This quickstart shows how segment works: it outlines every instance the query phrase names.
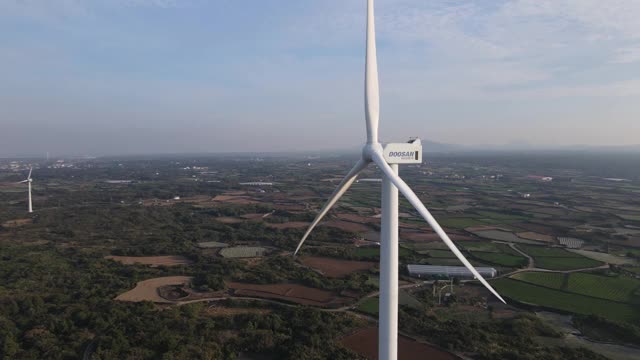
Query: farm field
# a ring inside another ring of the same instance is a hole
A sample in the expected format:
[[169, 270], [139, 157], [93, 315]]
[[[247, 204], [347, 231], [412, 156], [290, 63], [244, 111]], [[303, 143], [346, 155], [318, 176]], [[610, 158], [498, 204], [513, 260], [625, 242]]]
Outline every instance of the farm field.
[[369, 314], [373, 316], [377, 316], [378, 315], [379, 307], [379, 298], [377, 297], [371, 297], [366, 299], [359, 303], [357, 309], [362, 312]]
[[201, 242], [197, 243], [197, 246], [201, 248], [219, 248], [228, 247], [229, 245], [225, 243], [213, 241], [208, 241], [210, 242]]
[[560, 248], [551, 248], [542, 246], [538, 246], [524, 245], [521, 244], [516, 246], [530, 256], [535, 258], [540, 257], [559, 257], [563, 258], [572, 257], [580, 258], [583, 256], [568, 251], [564, 249]]
[[525, 257], [512, 255], [508, 254], [491, 252], [479, 252], [475, 251], [471, 253], [473, 257], [481, 261], [502, 266], [509, 267], [521, 267], [527, 265], [527, 260]]
[[294, 222], [276, 223], [272, 223], [266, 222], [265, 225], [271, 228], [283, 230], [290, 229], [302, 229], [307, 228], [310, 224], [311, 223], [303, 222]]
[[640, 301], [640, 293], [636, 291], [640, 290], [640, 280], [629, 277], [618, 276], [614, 277], [585, 273], [574, 273], [569, 276], [567, 291], [614, 301], [634, 303]]
[[357, 233], [365, 233], [372, 230], [370, 227], [362, 224], [347, 221], [337, 220], [328, 220], [330, 221], [323, 222], [320, 226], [334, 227], [345, 231]]
[[336, 278], [344, 277], [354, 272], [372, 269], [376, 266], [376, 262], [356, 261], [346, 260], [324, 257], [302, 257], [300, 260], [304, 265], [320, 271], [326, 276]]
[[220, 250], [220, 255], [226, 258], [242, 258], [259, 257], [264, 256], [268, 249], [260, 247], [236, 246], [238, 247], [227, 247]]
[[150, 301], [156, 303], [173, 303], [172, 301], [162, 298], [158, 293], [158, 288], [169, 285], [181, 285], [189, 283], [192, 278], [188, 276], [170, 276], [168, 277], [162, 277], [141, 281], [136, 284], [135, 288], [119, 295], [114, 299], [118, 301], [135, 302]]
[[615, 265], [633, 265], [638, 264], [638, 261], [632, 258], [627, 257], [623, 257], [611, 254], [600, 252], [585, 250], [577, 250], [573, 249], [569, 251], [580, 255], [597, 261], [604, 262]]
[[168, 266], [187, 265], [192, 264], [191, 260], [183, 256], [177, 256], [154, 256], [142, 257], [120, 256], [106, 256], [105, 259], [109, 259], [127, 265], [141, 264], [142, 265], [149, 265], [153, 267], [162, 266]]
[[[454, 360], [458, 358], [451, 354], [427, 344], [421, 343], [403, 336], [398, 336], [398, 360], [422, 360], [426, 359], [435, 360]], [[366, 359], [377, 359], [378, 347], [378, 327], [370, 327], [361, 329], [352, 334], [345, 337], [340, 340], [341, 344]]]
[[480, 221], [470, 217], [451, 217], [449, 218], [444, 218], [438, 220], [441, 226], [447, 228], [462, 229], [475, 226], [487, 225], [491, 222]]
[[[380, 248], [376, 246], [377, 247], [360, 247], [353, 250], [353, 254], [357, 257], [361, 259], [372, 260], [379, 260]], [[399, 249], [399, 256], [401, 257], [409, 255], [412, 251], [402, 246]]]
[[554, 289], [562, 289], [565, 278], [565, 274], [560, 273], [542, 272], [537, 272], [531, 271], [529, 272], [522, 272], [514, 274], [510, 278], [537, 285], [548, 287]]
[[552, 270], [573, 270], [587, 268], [592, 268], [604, 265], [604, 263], [588, 258], [576, 253], [560, 248], [551, 248], [540, 246], [536, 246], [519, 244], [518, 247], [525, 253], [534, 258], [535, 266], [538, 268]]
[[19, 219], [9, 220], [2, 223], [1, 226], [7, 228], [13, 228], [26, 225], [33, 223], [33, 219], [29, 218], [25, 218], [27, 219]]
[[517, 236], [510, 232], [499, 230], [479, 230], [475, 231], [470, 231], [474, 234], [480, 237], [492, 240], [495, 240], [507, 242], [529, 244], [540, 244], [540, 242], [524, 239]]
[[277, 300], [281, 300], [306, 305], [312, 305], [321, 307], [325, 307], [335, 305], [341, 305], [349, 301], [349, 299], [337, 296], [329, 291], [318, 289], [296, 284], [271, 284], [267, 285], [257, 284], [250, 284], [235, 282], [226, 282], [228, 288], [232, 289], [233, 295], [243, 297], [256, 297]]
[[515, 235], [521, 238], [531, 240], [540, 241], [548, 243], [553, 243], [555, 242], [554, 237], [548, 235], [532, 232], [520, 232]]
[[580, 239], [568, 237], [558, 237], [558, 242], [562, 245], [564, 245], [568, 248], [574, 249], [578, 249], [582, 247], [584, 243], [584, 241]]
[[573, 270], [587, 268], [592, 268], [600, 266], [605, 264], [598, 261], [582, 257], [583, 258], [569, 257], [538, 257], [534, 259], [536, 267], [544, 269], [553, 270]]
[[632, 323], [640, 320], [640, 311], [631, 305], [565, 292], [527, 283], [517, 280], [505, 278], [490, 281], [501, 295], [526, 304], [536, 305], [551, 309], [587, 315], [592, 314], [598, 315], [612, 320]]
[[491, 252], [501, 252], [496, 243], [485, 241], [464, 241], [456, 243], [463, 248], [468, 251]]

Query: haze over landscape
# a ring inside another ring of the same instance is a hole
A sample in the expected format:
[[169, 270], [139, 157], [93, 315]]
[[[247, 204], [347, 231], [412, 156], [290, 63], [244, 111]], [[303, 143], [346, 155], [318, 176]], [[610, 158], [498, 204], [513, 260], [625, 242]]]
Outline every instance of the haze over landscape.
[[[168, 152], [282, 151], [347, 148], [362, 135], [363, 30], [362, 1], [277, 1], [255, 2], [185, 0], [92, 0], [8, 1], [0, 2], [0, 126], [0, 153], [4, 156], [38, 154], [106, 154]], [[637, 143], [640, 90], [640, 3], [631, 1], [449, 1], [388, 0], [379, 2], [378, 34], [382, 99], [381, 132], [395, 142], [413, 135], [449, 144], [493, 144], [526, 143], [544, 147], [575, 144], [598, 145], [628, 145]]]

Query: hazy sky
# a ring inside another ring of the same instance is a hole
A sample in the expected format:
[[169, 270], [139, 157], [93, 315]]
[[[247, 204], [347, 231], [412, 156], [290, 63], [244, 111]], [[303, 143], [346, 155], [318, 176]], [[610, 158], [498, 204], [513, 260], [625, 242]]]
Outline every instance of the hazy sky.
[[[363, 99], [365, 0], [0, 0], [0, 155], [51, 153], [82, 154], [217, 151], [272, 151], [358, 147], [364, 140]], [[569, 144], [640, 144], [640, 0], [376, 0], [381, 91], [381, 133], [384, 141], [401, 141], [411, 136], [455, 144], [507, 143], [517, 141], [546, 145]]]

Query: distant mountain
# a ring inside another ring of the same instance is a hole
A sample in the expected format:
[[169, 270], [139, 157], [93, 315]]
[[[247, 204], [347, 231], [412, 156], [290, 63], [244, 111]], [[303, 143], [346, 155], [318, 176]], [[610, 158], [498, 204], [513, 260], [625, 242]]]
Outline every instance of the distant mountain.
[[469, 151], [500, 152], [523, 151], [529, 152], [550, 151], [570, 151], [593, 152], [609, 152], [640, 153], [640, 144], [634, 145], [585, 145], [581, 144], [577, 145], [540, 145], [532, 144], [524, 140], [514, 141], [504, 144], [478, 144], [462, 145], [442, 143], [425, 139], [421, 139], [423, 146], [425, 152], [443, 153], [450, 152], [471, 152]]

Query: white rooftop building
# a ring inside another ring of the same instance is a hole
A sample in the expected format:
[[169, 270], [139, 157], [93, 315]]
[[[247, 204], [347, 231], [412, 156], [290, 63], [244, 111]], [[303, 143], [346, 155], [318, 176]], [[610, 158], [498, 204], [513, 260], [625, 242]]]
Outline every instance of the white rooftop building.
[[[459, 277], [474, 278], [473, 274], [464, 266], [451, 266], [429, 265], [419, 265], [411, 264], [407, 266], [410, 275], [417, 277], [439, 276], [454, 277]], [[477, 272], [484, 277], [491, 278], [495, 277], [498, 271], [494, 268], [486, 267], [476, 267]]]

